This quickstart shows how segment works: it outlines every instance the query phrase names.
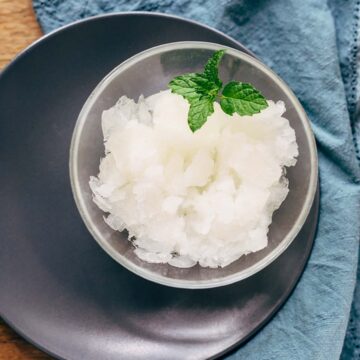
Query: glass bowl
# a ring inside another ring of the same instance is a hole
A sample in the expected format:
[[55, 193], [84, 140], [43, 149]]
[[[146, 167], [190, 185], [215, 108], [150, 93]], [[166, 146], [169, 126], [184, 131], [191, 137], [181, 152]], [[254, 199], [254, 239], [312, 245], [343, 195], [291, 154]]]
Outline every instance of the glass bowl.
[[[230, 284], [244, 279], [256, 273], [274, 261], [292, 242], [302, 227], [309, 213], [317, 187], [318, 170], [316, 147], [313, 134], [305, 112], [296, 97], [285, 83], [272, 71], [258, 60], [240, 51], [218, 44], [202, 42], [178, 42], [158, 46], [142, 52], [132, 57], [118, 66], [101, 81], [91, 94], [84, 105], [77, 120], [73, 135], [70, 152], [70, 174], [73, 193], [80, 214], [88, 229], [100, 246], [115, 260], [129, 270], [142, 277], [160, 284], [183, 288], [210, 288]], [[127, 239], [127, 234], [113, 231], [104, 221], [104, 213], [93, 202], [89, 182], [90, 175], [98, 175], [100, 158], [104, 157], [104, 147], [101, 126], [101, 112], [113, 106], [122, 95], [137, 99], [141, 94], [148, 96], [166, 88], [169, 81], [175, 76], [189, 72], [201, 72], [208, 58], [218, 49], [227, 49], [220, 67], [220, 75], [225, 84], [228, 80], [240, 80], [244, 82], [250, 82], [264, 94], [267, 99], [284, 101], [286, 105], [286, 117], [295, 131], [299, 148], [299, 157], [295, 167], [288, 168], [287, 175], [289, 182], [289, 194], [281, 206], [274, 214], [268, 235], [269, 242], [265, 249], [242, 257], [226, 267], [217, 269], [203, 268], [198, 265], [185, 269], [178, 268], [165, 264], [151, 264], [143, 261], [135, 255], [133, 246]]]

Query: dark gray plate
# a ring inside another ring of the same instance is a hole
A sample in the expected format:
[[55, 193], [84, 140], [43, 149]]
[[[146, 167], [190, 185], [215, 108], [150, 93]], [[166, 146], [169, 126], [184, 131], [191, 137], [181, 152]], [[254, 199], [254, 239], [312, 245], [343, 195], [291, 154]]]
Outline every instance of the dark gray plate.
[[195, 291], [170, 288], [152, 283], [134, 275], [115, 262], [100, 248], [87, 231], [78, 213], [71, 193], [68, 170], [69, 148], [72, 132], [78, 113], [92, 89], [108, 72], [123, 60], [140, 51], [158, 44], [183, 40], [200, 40], [220, 43], [249, 52], [237, 42], [216, 31], [198, 24], [169, 16], [145, 13], [129, 13], [98, 17], [77, 23], [59, 30], [44, 38], [22, 53], [0, 76], [0, 161], [1, 165], [0, 188], [0, 314], [16, 330], [39, 347], [57, 357], [67, 359], [203, 359], [221, 354], [250, 337], [277, 311], [290, 294], [302, 272], [311, 249], [317, 222], [318, 196], [303, 230], [285, 253], [263, 271], [242, 282], [222, 288]]

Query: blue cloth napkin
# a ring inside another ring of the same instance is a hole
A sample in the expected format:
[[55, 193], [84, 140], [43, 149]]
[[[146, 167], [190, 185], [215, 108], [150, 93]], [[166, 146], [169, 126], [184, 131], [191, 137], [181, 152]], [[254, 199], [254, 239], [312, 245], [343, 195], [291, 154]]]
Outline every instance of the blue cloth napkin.
[[[314, 248], [305, 271], [296, 289], [287, 303], [268, 325], [255, 337], [228, 358], [253, 360], [264, 359], [284, 360], [339, 359], [360, 359], [360, 287], [356, 290], [353, 306], [352, 302], [356, 278], [360, 231], [360, 122], [357, 116], [357, 106], [360, 90], [358, 79], [360, 15], [360, 0], [244, 0], [112, 0], [32, 0], [42, 28], [47, 32], [78, 19], [107, 12], [140, 10], [170, 13], [193, 19], [214, 27], [233, 37], [248, 47], [287, 82], [301, 101], [312, 123], [319, 150], [321, 198], [319, 226]], [[348, 326], [350, 309], [351, 318]]]

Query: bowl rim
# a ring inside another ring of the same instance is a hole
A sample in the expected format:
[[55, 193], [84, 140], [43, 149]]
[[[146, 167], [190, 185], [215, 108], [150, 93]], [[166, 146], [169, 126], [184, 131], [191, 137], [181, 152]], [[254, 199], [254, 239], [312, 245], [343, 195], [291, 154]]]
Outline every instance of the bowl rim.
[[[138, 53], [119, 64], [102, 79], [88, 97], [82, 108], [76, 121], [70, 145], [69, 168], [70, 181], [74, 199], [79, 212], [88, 230], [101, 247], [116, 261], [132, 272], [152, 282], [177, 288], [198, 289], [213, 288], [228, 285], [245, 279], [253, 275], [269, 265], [287, 249], [302, 228], [309, 213], [314, 200], [318, 181], [318, 159], [315, 138], [308, 118], [301, 104], [289, 86], [272, 70], [256, 58], [241, 51], [230, 47], [215, 43], [199, 41], [181, 41], [163, 44], [148, 49]], [[259, 261], [248, 268], [234, 274], [229, 275], [222, 278], [206, 280], [189, 280], [169, 278], [146, 269], [130, 261], [113, 248], [103, 236], [93, 225], [83, 197], [81, 195], [78, 170], [78, 152], [81, 134], [90, 110], [101, 93], [114, 78], [127, 69], [145, 58], [167, 51], [189, 49], [199, 49], [214, 50], [225, 49], [226, 53], [247, 62], [256, 67], [276, 83], [289, 98], [298, 114], [304, 127], [305, 133], [310, 145], [310, 182], [304, 204], [298, 217], [288, 233], [275, 249]]]

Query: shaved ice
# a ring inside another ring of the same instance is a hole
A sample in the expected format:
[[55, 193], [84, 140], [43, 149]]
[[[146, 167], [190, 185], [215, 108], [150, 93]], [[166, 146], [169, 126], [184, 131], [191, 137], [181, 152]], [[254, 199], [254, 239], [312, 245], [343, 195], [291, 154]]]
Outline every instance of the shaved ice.
[[283, 102], [268, 101], [268, 107], [260, 113], [250, 116], [226, 115], [215, 102], [215, 111], [198, 131], [192, 132], [187, 123], [188, 103], [180, 96], [166, 90], [146, 98], [141, 96], [137, 102], [124, 96], [111, 108], [103, 112], [102, 122], [105, 150], [105, 157], [101, 159], [98, 176], [89, 179], [94, 201], [106, 214], [105, 221], [115, 231], [127, 230], [137, 256], [145, 261], [153, 263], [166, 263], [178, 267], [191, 267], [198, 263], [204, 267], [225, 267], [242, 256], [265, 248], [268, 243], [267, 235], [274, 211], [281, 205], [288, 193], [288, 181], [285, 176], [285, 167], [295, 166], [298, 153], [295, 133], [283, 115], [286, 109]]

